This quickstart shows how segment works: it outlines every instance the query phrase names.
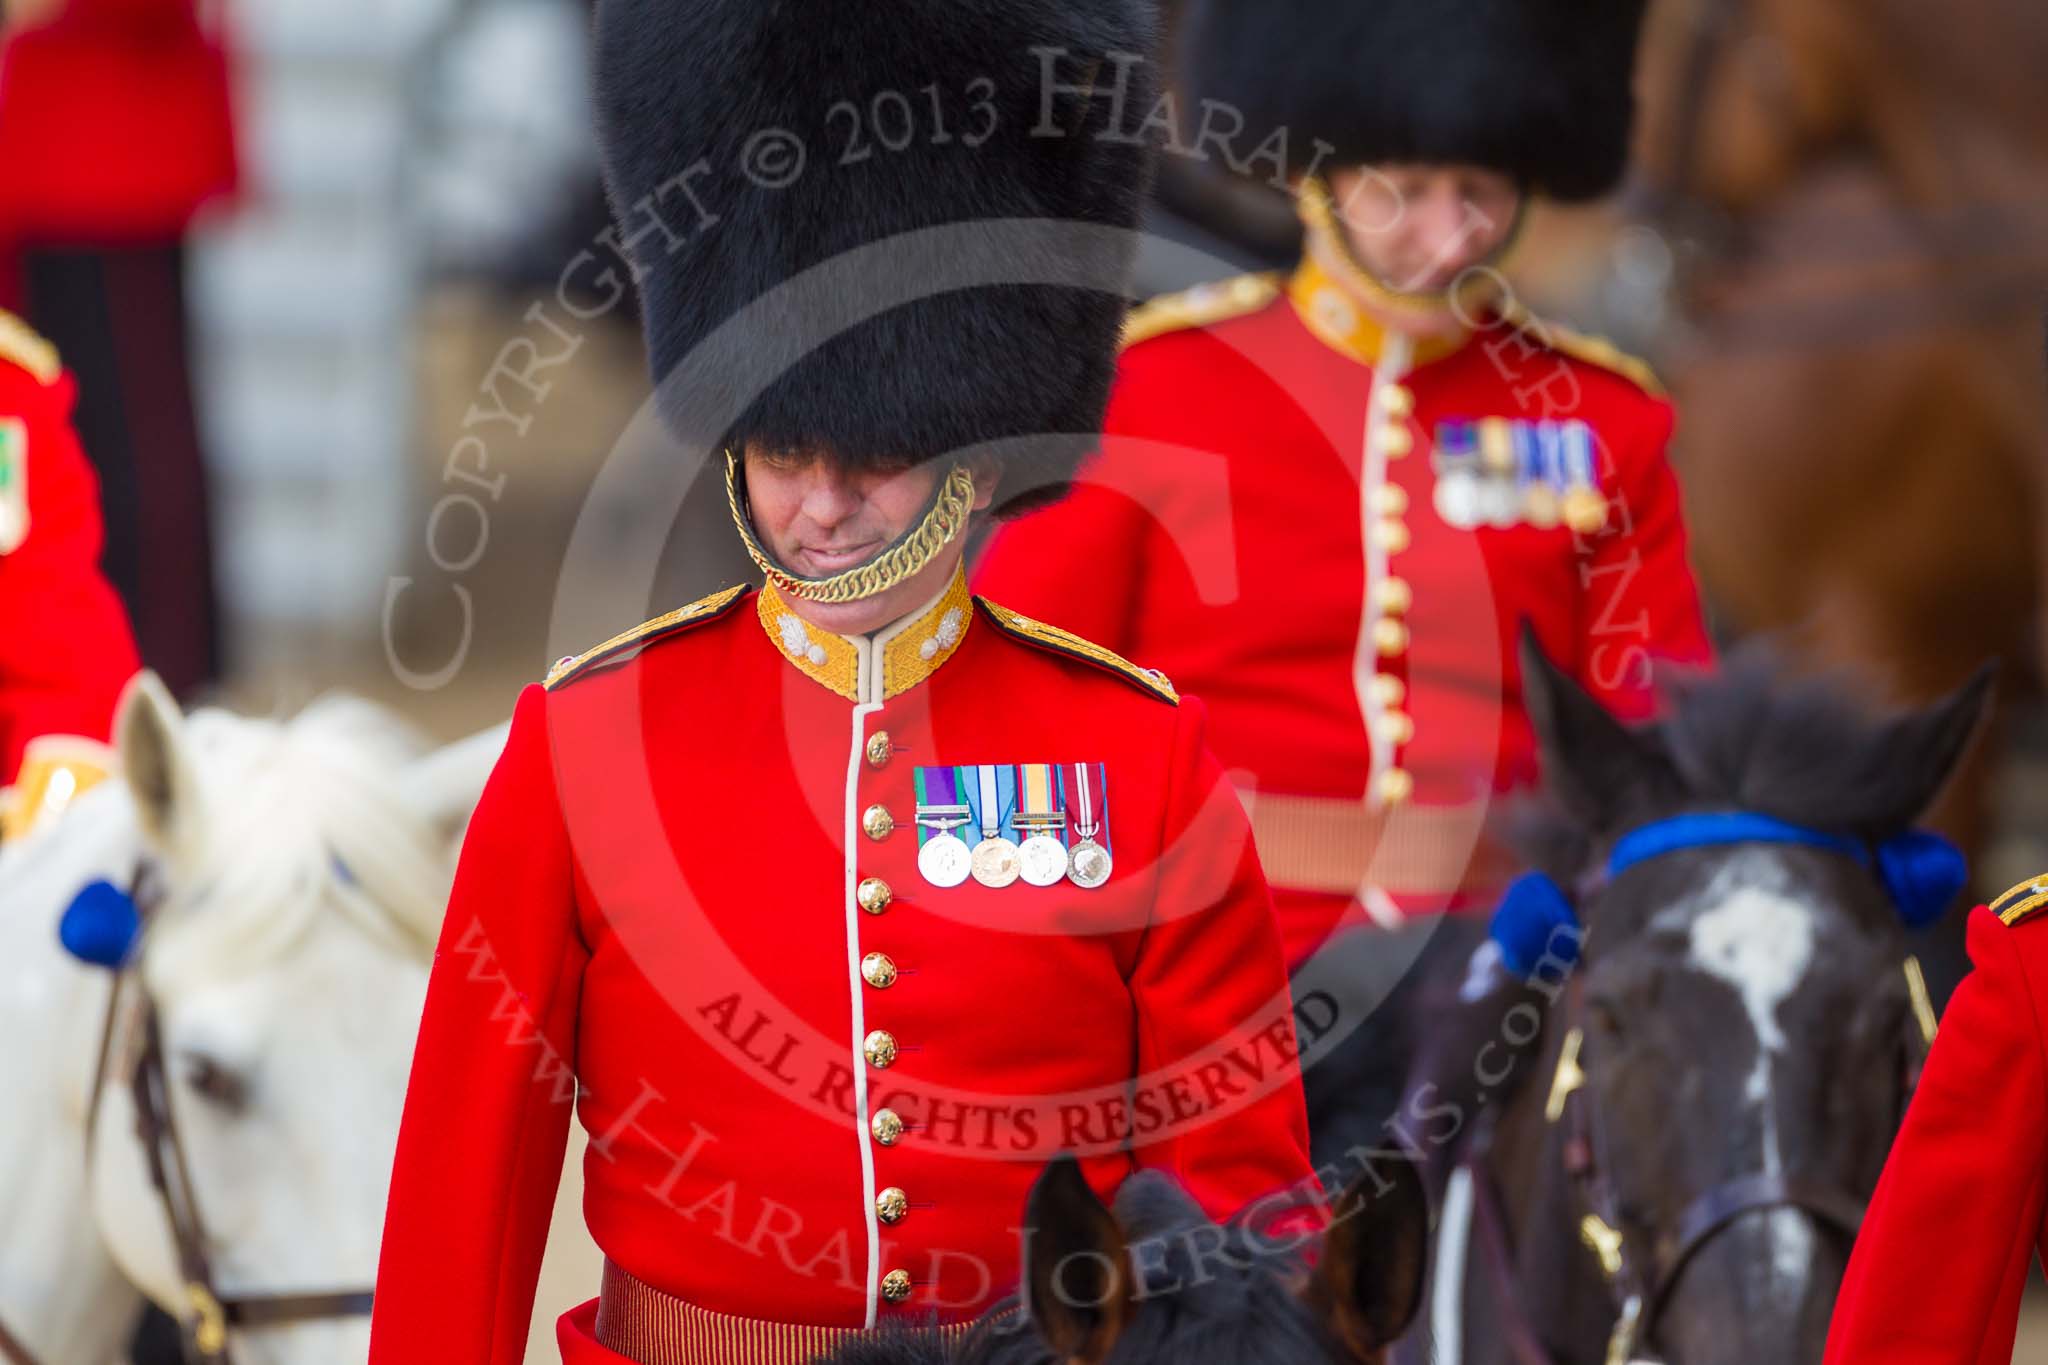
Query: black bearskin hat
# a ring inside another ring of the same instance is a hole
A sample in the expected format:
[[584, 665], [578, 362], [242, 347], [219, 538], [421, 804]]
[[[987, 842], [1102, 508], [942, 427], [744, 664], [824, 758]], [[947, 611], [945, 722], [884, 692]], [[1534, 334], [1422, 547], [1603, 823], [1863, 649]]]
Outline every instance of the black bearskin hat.
[[608, 195], [639, 283], [646, 336], [664, 418], [687, 442], [828, 451], [850, 465], [887, 466], [997, 441], [1004, 472], [997, 508], [1009, 513], [1060, 496], [1101, 422], [1126, 303], [1124, 292], [1150, 162], [1134, 130], [1155, 99], [1158, 24], [1153, 0], [598, 0], [595, 33], [598, 132]]
[[1182, 34], [1180, 77], [1187, 96], [1231, 106], [1244, 116], [1247, 139], [1260, 139], [1283, 127], [1292, 171], [1316, 165], [1318, 139], [1331, 147], [1322, 167], [1404, 161], [1478, 165], [1512, 176], [1529, 188], [1565, 201], [1593, 199], [1616, 187], [1625, 167], [1634, 106], [1631, 80], [1646, 0], [1193, 0]]

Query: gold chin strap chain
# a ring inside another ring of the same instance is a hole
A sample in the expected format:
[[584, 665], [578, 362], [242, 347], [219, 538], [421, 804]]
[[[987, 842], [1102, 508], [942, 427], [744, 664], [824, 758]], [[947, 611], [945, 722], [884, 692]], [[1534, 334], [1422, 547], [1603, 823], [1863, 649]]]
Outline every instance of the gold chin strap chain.
[[796, 577], [776, 562], [759, 540], [751, 524], [736, 454], [726, 451], [726, 487], [732, 516], [750, 558], [781, 593], [830, 605], [864, 600], [902, 584], [926, 568], [940, 551], [964, 531], [972, 513], [975, 494], [974, 478], [965, 465], [954, 463], [919, 524], [869, 561], [824, 579]]
[[[1455, 307], [1463, 318], [1472, 318], [1490, 304], [1499, 288], [1492, 271], [1464, 270], [1450, 289], [1433, 291], [1401, 291], [1381, 281], [1359, 260], [1341, 222], [1328, 184], [1320, 175], [1304, 178], [1297, 195], [1297, 214], [1312, 237], [1328, 244], [1328, 262], [1346, 285], [1377, 308], [1391, 315], [1434, 320], [1447, 307]], [[1527, 198], [1526, 192], [1518, 200], [1514, 223], [1489, 261], [1499, 260], [1519, 236]]]

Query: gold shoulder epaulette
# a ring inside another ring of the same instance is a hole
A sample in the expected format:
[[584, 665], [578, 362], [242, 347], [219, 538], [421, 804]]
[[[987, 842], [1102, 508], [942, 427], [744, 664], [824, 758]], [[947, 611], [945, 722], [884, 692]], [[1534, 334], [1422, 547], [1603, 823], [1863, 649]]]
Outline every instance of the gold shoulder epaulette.
[[553, 690], [606, 662], [615, 660], [626, 651], [646, 644], [656, 639], [704, 624], [725, 614], [744, 597], [748, 589], [743, 585], [718, 592], [634, 627], [580, 654], [563, 658], [547, 674], [544, 687]]
[[1518, 302], [1510, 301], [1502, 310], [1503, 318], [1514, 326], [1531, 334], [1537, 341], [1573, 358], [1620, 375], [1653, 396], [1664, 397], [1667, 391], [1648, 362], [1622, 350], [1604, 337], [1581, 332], [1532, 312]]
[[978, 595], [974, 600], [994, 624], [1006, 634], [1040, 649], [1079, 659], [1117, 676], [1143, 691], [1172, 705], [1178, 705], [1178, 694], [1166, 677], [1157, 670], [1139, 667], [1114, 652], [1063, 629], [1020, 614]]
[[1197, 285], [1185, 290], [1156, 297], [1130, 311], [1122, 331], [1122, 346], [1126, 348], [1167, 332], [1198, 327], [1257, 311], [1277, 298], [1282, 289], [1278, 273], [1245, 274], [1226, 280]]
[[2048, 906], [2048, 873], [2015, 885], [1990, 903], [1989, 907], [2006, 926], [2013, 926], [2036, 915]]
[[0, 358], [13, 363], [28, 371], [42, 384], [54, 383], [61, 373], [61, 363], [56, 347], [13, 313], [0, 309]]

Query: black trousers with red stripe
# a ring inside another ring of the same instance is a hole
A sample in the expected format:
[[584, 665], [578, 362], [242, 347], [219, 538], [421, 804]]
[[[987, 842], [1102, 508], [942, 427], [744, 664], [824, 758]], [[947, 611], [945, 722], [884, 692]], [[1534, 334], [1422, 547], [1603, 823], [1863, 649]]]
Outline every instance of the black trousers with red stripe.
[[107, 535], [102, 564], [130, 614], [143, 661], [158, 672], [176, 695], [185, 696], [218, 677], [220, 636], [207, 474], [196, 416], [190, 366], [184, 246], [171, 242], [102, 246], [49, 243], [27, 246], [21, 253], [27, 321], [55, 344], [79, 384], [73, 423], [98, 474]]

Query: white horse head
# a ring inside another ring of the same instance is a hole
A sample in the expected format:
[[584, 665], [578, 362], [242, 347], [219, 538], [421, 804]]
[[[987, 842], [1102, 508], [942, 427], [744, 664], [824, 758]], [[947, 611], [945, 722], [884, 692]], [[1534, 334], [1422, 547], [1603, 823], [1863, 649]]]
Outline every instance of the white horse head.
[[[188, 1160], [214, 1286], [223, 1297], [366, 1289], [373, 1283], [389, 1168], [427, 976], [460, 831], [502, 738], [501, 729], [426, 756], [390, 715], [359, 701], [325, 700], [283, 725], [206, 710], [184, 719], [153, 677], [142, 675], [123, 699], [115, 733], [124, 781], [86, 794], [49, 831], [0, 863], [6, 921], [28, 920], [55, 957], [54, 921], [72, 893], [95, 876], [126, 886], [143, 860], [153, 861], [160, 891], [133, 970], [158, 1011], [172, 1113]], [[102, 1092], [90, 1158], [84, 1157], [84, 1122], [107, 974], [62, 958], [45, 972], [65, 1010], [42, 1139], [64, 1147], [47, 1159], [90, 1166], [81, 1204], [118, 1273], [175, 1316], [189, 1313], [187, 1290], [136, 1128], [133, 1095], [115, 1074]], [[248, 1330], [233, 1340], [240, 1365], [363, 1360], [368, 1320], [357, 1316]], [[0, 1276], [0, 1318], [37, 1344], [39, 1305], [20, 1302]], [[103, 1359], [67, 1345], [86, 1324], [59, 1322], [42, 1335], [48, 1360]], [[108, 1268], [81, 1250], [76, 1271], [103, 1278]]]

